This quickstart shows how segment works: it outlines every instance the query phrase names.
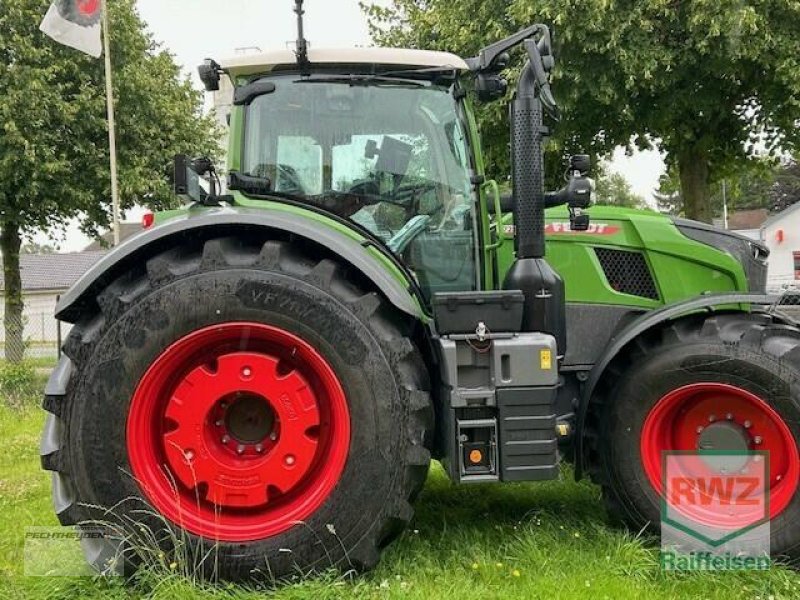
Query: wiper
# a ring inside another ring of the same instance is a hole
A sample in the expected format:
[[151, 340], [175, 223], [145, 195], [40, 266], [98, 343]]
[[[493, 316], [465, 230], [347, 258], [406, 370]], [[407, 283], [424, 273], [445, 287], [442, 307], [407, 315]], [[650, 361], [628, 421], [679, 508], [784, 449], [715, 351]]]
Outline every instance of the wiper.
[[353, 74], [349, 75], [317, 76], [301, 78], [294, 83], [332, 83], [347, 84], [353, 86], [361, 85], [366, 86], [373, 85], [380, 86], [382, 85], [400, 87], [429, 87], [425, 82], [417, 80], [397, 77], [363, 74]]
[[441, 66], [434, 66], [432, 67], [427, 67], [407, 68], [395, 70], [382, 71], [377, 74], [379, 76], [414, 75], [419, 74], [424, 75], [431, 74], [436, 74], [445, 75], [452, 79], [456, 79], [458, 75], [458, 71], [455, 67]]

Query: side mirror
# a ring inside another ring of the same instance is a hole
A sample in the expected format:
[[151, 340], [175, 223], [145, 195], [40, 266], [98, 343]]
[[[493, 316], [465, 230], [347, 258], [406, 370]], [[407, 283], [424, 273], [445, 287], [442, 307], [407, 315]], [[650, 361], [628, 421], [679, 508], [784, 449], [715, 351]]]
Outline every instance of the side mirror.
[[223, 71], [221, 65], [212, 59], [206, 59], [203, 64], [198, 67], [198, 71], [201, 81], [204, 85], [206, 91], [211, 92], [218, 91], [219, 89], [220, 78]]
[[588, 174], [591, 169], [591, 160], [590, 155], [582, 154], [570, 156], [569, 170], [573, 172], [577, 171], [580, 175], [585, 176]]
[[[210, 205], [215, 205], [226, 197], [217, 196], [216, 183], [217, 179], [215, 166], [209, 158], [205, 157], [193, 159], [184, 154], [177, 154], [174, 159], [173, 188], [176, 195], [184, 201]], [[209, 192], [203, 186], [204, 176], [208, 176], [209, 186]]]
[[257, 98], [263, 95], [274, 93], [276, 87], [273, 82], [262, 80], [258, 80], [237, 88], [234, 93], [233, 105], [238, 106], [242, 106], [249, 105]]

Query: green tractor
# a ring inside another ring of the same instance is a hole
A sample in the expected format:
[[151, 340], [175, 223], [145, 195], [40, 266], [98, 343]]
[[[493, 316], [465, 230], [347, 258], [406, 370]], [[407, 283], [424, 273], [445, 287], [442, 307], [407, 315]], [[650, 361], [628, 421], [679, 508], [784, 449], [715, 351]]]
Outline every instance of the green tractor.
[[[536, 24], [468, 59], [442, 52], [373, 48], [333, 51], [308, 49], [301, 33], [297, 50], [242, 57], [222, 65], [208, 60], [200, 70], [206, 89], [217, 90], [224, 75], [234, 84], [227, 189], [223, 195], [211, 161], [176, 157], [175, 192], [191, 201], [182, 209], [155, 215], [155, 224], [109, 253], [60, 300], [56, 317], [73, 325], [45, 394], [46, 423], [41, 449], [43, 467], [51, 472], [54, 509], [63, 525], [107, 525], [120, 535], [83, 536], [86, 559], [100, 571], [136, 568], [140, 533], [169, 556], [179, 547], [206, 575], [237, 581], [331, 568], [368, 570], [409, 522], [432, 459], [439, 460], [454, 483], [539, 481], [559, 478], [561, 461], [600, 484], [610, 515], [636, 530], [658, 527], [665, 450], [768, 451], [772, 554], [797, 557], [800, 546], [800, 331], [765, 292], [767, 250], [751, 240], [701, 224], [651, 213], [591, 206], [588, 157], [572, 157], [564, 189], [545, 194], [543, 183], [543, 114], [556, 110], [548, 80], [553, 61], [548, 27]], [[487, 179], [471, 103], [502, 98], [507, 52], [521, 44], [528, 58], [510, 107], [513, 196], [503, 199], [495, 182]]]

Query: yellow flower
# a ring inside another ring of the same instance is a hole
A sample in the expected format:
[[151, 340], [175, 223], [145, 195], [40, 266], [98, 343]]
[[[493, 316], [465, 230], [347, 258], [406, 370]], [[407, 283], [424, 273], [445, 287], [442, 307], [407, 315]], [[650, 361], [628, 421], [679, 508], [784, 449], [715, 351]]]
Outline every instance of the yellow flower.
[[478, 570], [479, 568], [479, 564], [476, 562], [472, 564], [472, 569], [474, 570]]
[[501, 562], [497, 562], [496, 565], [497, 568], [501, 568], [503, 567], [503, 563]]
[[520, 577], [521, 575], [520, 571], [516, 569], [514, 571], [513, 569], [512, 575], [515, 577]]
[[177, 568], [177, 564], [176, 562], [172, 562], [170, 565], [170, 569], [173, 570], [175, 570]]

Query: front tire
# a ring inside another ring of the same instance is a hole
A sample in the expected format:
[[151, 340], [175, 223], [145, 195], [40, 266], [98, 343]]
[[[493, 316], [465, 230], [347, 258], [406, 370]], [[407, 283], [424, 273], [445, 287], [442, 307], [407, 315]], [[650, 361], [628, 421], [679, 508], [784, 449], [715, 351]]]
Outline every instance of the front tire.
[[[232, 580], [274, 578], [326, 568], [365, 569], [376, 565], [380, 549], [402, 530], [413, 514], [410, 502], [424, 483], [428, 467], [432, 412], [425, 369], [402, 324], [378, 294], [333, 259], [314, 260], [287, 242], [222, 238], [173, 250], [151, 259], [141, 273], [131, 272], [113, 283], [97, 297], [97, 312], [88, 312], [70, 333], [60, 373], [70, 373], [66, 394], [45, 397], [48, 418], [43, 445], [43, 465], [54, 472], [54, 496], [60, 521], [66, 525], [108, 521], [135, 535], [143, 526], [169, 556], [179, 539], [190, 560], [208, 576]], [[127, 565], [145, 560], [132, 544], [88, 543], [87, 558], [101, 570], [110, 557], [124, 551]]]
[[800, 330], [773, 321], [770, 316], [733, 314], [683, 319], [650, 336], [637, 340], [629, 353], [615, 367], [616, 383], [608, 387], [594, 410], [597, 426], [593, 436], [595, 450], [594, 477], [601, 485], [609, 514], [635, 531], [659, 531], [660, 516], [661, 458], [663, 451], [696, 450], [714, 427], [725, 428], [724, 435], [744, 448], [770, 451], [770, 500], [771, 554], [793, 558], [800, 556], [800, 490], [797, 483], [800, 470]]

